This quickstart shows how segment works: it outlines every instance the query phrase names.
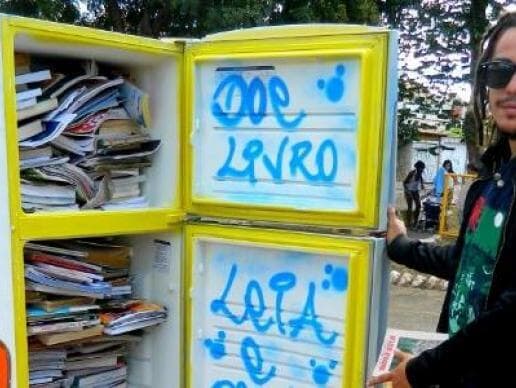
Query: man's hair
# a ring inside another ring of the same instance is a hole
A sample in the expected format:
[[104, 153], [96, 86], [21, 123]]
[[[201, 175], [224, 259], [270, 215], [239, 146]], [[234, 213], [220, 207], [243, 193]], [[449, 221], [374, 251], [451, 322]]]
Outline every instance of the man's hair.
[[482, 73], [481, 65], [492, 59], [496, 44], [505, 31], [511, 28], [516, 28], [516, 12], [506, 13], [500, 17], [495, 25], [488, 29], [481, 42], [480, 47], [480, 54], [476, 65], [473, 92], [473, 110], [479, 143], [484, 144], [484, 121], [486, 118], [486, 106], [488, 102], [488, 93], [487, 86], [485, 82], [485, 78]]

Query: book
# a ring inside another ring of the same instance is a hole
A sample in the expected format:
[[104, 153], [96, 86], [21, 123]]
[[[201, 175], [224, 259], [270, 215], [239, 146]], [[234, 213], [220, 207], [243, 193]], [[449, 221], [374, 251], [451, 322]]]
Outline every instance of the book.
[[413, 331], [388, 328], [386, 332], [379, 357], [373, 371], [373, 376], [377, 376], [385, 373], [395, 368], [399, 362], [395, 356], [395, 351], [397, 350], [414, 355], [418, 355], [425, 350], [430, 349], [438, 345], [449, 337], [447, 334], [434, 332]]
[[63, 248], [51, 245], [42, 244], [31, 242], [27, 242], [24, 248], [34, 250], [61, 255], [83, 258], [87, 257], [87, 253], [82, 251]]
[[95, 281], [100, 281], [104, 280], [102, 276], [95, 274], [61, 267], [43, 263], [37, 263], [36, 266], [38, 270], [50, 276], [52, 276], [58, 279], [71, 281], [76, 282], [89, 284]]
[[27, 319], [33, 321], [40, 320], [50, 320], [57, 317], [59, 320], [63, 317], [70, 317], [74, 315], [90, 316], [89, 312], [93, 310], [98, 310], [100, 307], [96, 304], [83, 304], [85, 305], [66, 306], [62, 306], [58, 308], [51, 311], [47, 311], [41, 307], [35, 306], [31, 306], [27, 307]]
[[20, 143], [21, 146], [34, 148], [35, 147], [41, 146], [51, 141], [56, 138], [62, 133], [75, 117], [75, 114], [63, 114], [49, 121], [45, 121], [44, 130], [40, 131], [37, 135], [30, 139], [25, 140]]
[[37, 99], [34, 97], [20, 101], [17, 102], [17, 111], [19, 112], [21, 110], [28, 108], [37, 104]]
[[91, 74], [83, 74], [79, 75], [75, 74], [71, 74], [62, 78], [57, 82], [46, 90], [45, 94], [52, 98], [55, 98], [60, 96], [65, 92], [73, 87], [75, 87], [79, 84], [86, 81], [92, 81], [107, 80], [107, 78], [102, 76], [95, 76]]
[[16, 75], [15, 80], [15, 84], [18, 85], [43, 81], [51, 79], [51, 75], [49, 70], [39, 70], [41, 71], [30, 72], [18, 75]]
[[25, 255], [26, 261], [33, 263], [43, 263], [50, 264], [74, 270], [85, 272], [95, 273], [99, 273], [104, 269], [100, 266], [73, 259], [69, 257], [64, 257], [44, 252], [34, 251], [28, 250], [31, 248], [26, 246], [27, 251]]
[[51, 146], [48, 145], [46, 146], [35, 148], [20, 148], [19, 152], [20, 158], [21, 160], [25, 160], [46, 157], [51, 158], [52, 156], [52, 150]]
[[35, 291], [25, 291], [25, 299], [26, 303], [38, 303], [42, 301], [43, 299], [43, 297], [39, 292]]
[[33, 168], [49, 166], [62, 164], [66, 163], [70, 160], [69, 156], [58, 156], [54, 157], [44, 157], [28, 159], [20, 161], [20, 171]]
[[41, 115], [54, 109], [58, 107], [58, 101], [54, 97], [50, 99], [44, 100], [29, 107], [22, 109], [18, 106], [17, 115], [17, 120], [20, 121], [24, 120]]
[[37, 339], [45, 345], [53, 345], [67, 342], [82, 339], [101, 335], [103, 331], [103, 325], [97, 325], [85, 329], [80, 331], [67, 332], [51, 334], [37, 335]]
[[26, 301], [34, 306], [42, 309], [47, 312], [52, 312], [59, 309], [63, 307], [71, 307], [76, 306], [91, 305], [95, 299], [90, 298], [80, 297], [66, 297], [52, 298], [48, 295], [46, 300], [42, 300], [40, 297], [40, 300], [33, 302]]
[[42, 284], [28, 280], [26, 280], [26, 290], [37, 291], [50, 294], [68, 296], [81, 296], [85, 297], [103, 299], [105, 295], [97, 293], [78, 290], [72, 290], [64, 288], [54, 286], [50, 286]]
[[127, 374], [127, 368], [125, 365], [121, 365], [116, 369], [96, 374], [76, 378], [74, 382], [74, 386], [81, 387], [86, 387], [107, 386], [109, 387], [116, 383], [121, 383], [126, 378]]
[[58, 198], [64, 198], [72, 202], [76, 201], [75, 200], [75, 189], [71, 186], [59, 185], [37, 184], [28, 183], [22, 182], [21, 187], [21, 194], [24, 195], [37, 197]]
[[[98, 298], [103, 298], [105, 294], [111, 294], [111, 286], [109, 283], [101, 282], [95, 282], [88, 284], [72, 282], [58, 279], [43, 272], [37, 267], [25, 264], [25, 278], [35, 283], [60, 290], [67, 290], [73, 292], [81, 292], [74, 295], [77, 296], [90, 296], [83, 293], [96, 294]], [[41, 291], [40, 289], [35, 291]]]
[[125, 81], [120, 89], [123, 100], [123, 105], [129, 116], [139, 124], [145, 127], [149, 127], [150, 123], [149, 95], [141, 90], [130, 82]]
[[68, 242], [64, 241], [59, 244], [63, 247], [73, 250], [81, 251], [85, 253], [84, 258], [85, 261], [91, 264], [103, 266], [107, 266], [113, 268], [128, 268], [130, 263], [129, 259], [131, 252], [130, 247], [126, 246], [106, 243], [84, 240], [76, 240], [72, 242]]
[[115, 367], [117, 366], [118, 361], [118, 357], [115, 353], [115, 355], [100, 355], [96, 357], [66, 361], [65, 364], [65, 370], [77, 370], [89, 368]]
[[16, 98], [17, 102], [24, 100], [41, 96], [42, 92], [41, 88], [35, 88], [33, 89], [29, 89], [25, 91], [17, 92], [16, 94]]
[[20, 141], [24, 141], [41, 133], [44, 131], [43, 125], [41, 120], [35, 120], [23, 125], [19, 126], [18, 129], [18, 140]]
[[27, 328], [27, 332], [28, 336], [42, 334], [59, 333], [77, 331], [82, 331], [84, 328], [97, 325], [100, 323], [100, 319], [88, 319], [90, 320], [71, 321], [51, 323], [34, 325], [29, 325]]
[[141, 302], [132, 305], [124, 311], [120, 312], [109, 312], [100, 314], [102, 324], [105, 325], [104, 333], [110, 335], [116, 335], [143, 328], [156, 325], [165, 321], [167, 317], [167, 311], [165, 307], [153, 303], [145, 302]]

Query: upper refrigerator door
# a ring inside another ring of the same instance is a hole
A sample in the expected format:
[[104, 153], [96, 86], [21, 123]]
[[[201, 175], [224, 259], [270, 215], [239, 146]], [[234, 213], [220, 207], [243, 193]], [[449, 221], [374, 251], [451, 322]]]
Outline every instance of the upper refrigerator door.
[[186, 128], [188, 132], [185, 137], [186, 165], [190, 167], [185, 192], [188, 211], [198, 214], [234, 218], [376, 229], [382, 227], [379, 220], [386, 207], [392, 167], [392, 114], [396, 97], [389, 73], [395, 73], [394, 60], [388, 56], [393, 50], [393, 34], [385, 30], [366, 27], [325, 25], [307, 25], [238, 31], [216, 35], [191, 44], [186, 50]]

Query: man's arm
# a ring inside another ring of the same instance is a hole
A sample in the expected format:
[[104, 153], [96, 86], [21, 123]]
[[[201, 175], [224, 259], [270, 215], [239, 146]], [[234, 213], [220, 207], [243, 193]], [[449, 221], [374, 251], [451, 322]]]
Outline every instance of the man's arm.
[[400, 234], [388, 244], [387, 249], [389, 258], [398, 263], [424, 273], [431, 274], [444, 279], [448, 280], [452, 278], [456, 271], [458, 263], [454, 254], [455, 248], [454, 244], [442, 246], [430, 243], [424, 243], [418, 240], [409, 239], [405, 234]]
[[448, 280], [454, 276], [458, 262], [454, 253], [455, 249], [455, 245], [440, 246], [433, 244], [423, 243], [417, 240], [412, 240], [407, 237], [407, 231], [404, 223], [396, 216], [394, 208], [388, 208], [387, 250], [388, 254], [391, 259], [399, 263], [422, 272], [428, 273]]

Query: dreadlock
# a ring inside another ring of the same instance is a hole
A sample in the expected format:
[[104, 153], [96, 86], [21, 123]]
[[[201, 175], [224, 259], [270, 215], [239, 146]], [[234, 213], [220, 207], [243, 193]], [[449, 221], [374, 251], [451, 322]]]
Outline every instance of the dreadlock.
[[[509, 12], [501, 16], [495, 25], [488, 29], [480, 44], [480, 55], [477, 62], [474, 76], [473, 99], [473, 112], [479, 143], [483, 146], [484, 140], [486, 113], [486, 106], [488, 102], [488, 91], [483, 70], [482, 71], [481, 65], [492, 59], [496, 45], [498, 41], [505, 31], [516, 26], [516, 12]], [[508, 151], [510, 156], [510, 151], [507, 137], [501, 134], [494, 129], [490, 137], [497, 137], [495, 145], [487, 149], [482, 160], [492, 165], [500, 163], [495, 158], [505, 157]]]

